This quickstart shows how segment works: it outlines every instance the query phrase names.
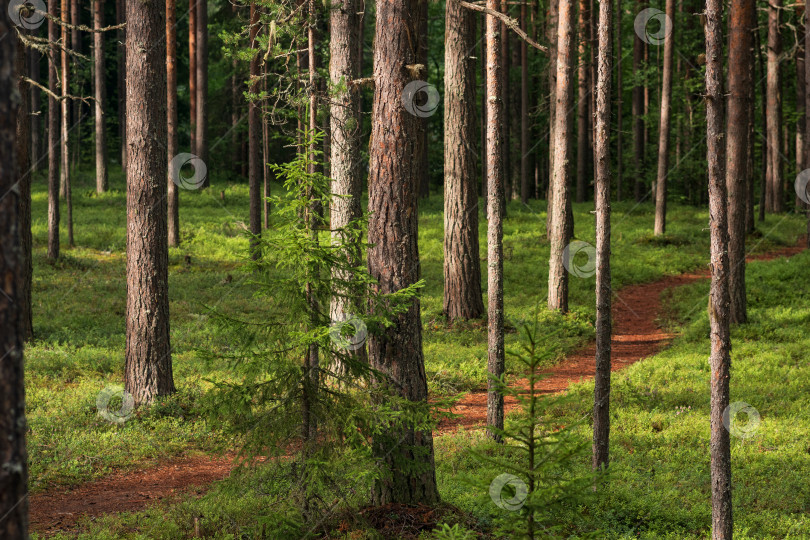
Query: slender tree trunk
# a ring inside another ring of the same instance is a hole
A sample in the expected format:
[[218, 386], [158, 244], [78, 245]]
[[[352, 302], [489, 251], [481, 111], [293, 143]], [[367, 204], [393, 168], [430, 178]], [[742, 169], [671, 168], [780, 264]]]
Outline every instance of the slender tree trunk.
[[[330, 79], [334, 94], [330, 101], [331, 137], [330, 151], [331, 179], [331, 192], [333, 196], [330, 213], [333, 244], [344, 245], [343, 255], [351, 266], [359, 266], [362, 258], [362, 247], [356, 243], [349, 244], [350, 238], [343, 232], [349, 224], [362, 217], [362, 182], [360, 158], [361, 132], [361, 122], [359, 108], [360, 88], [352, 82], [360, 76], [360, 57], [361, 49], [359, 45], [361, 22], [359, 11], [360, 6], [357, 0], [344, 0], [333, 5], [330, 12]], [[352, 310], [361, 308], [343, 294], [337, 294], [331, 300], [330, 312], [333, 322], [351, 319]], [[338, 281], [348, 281], [352, 276], [332, 269], [333, 280]], [[354, 352], [358, 361], [367, 361], [366, 348], [362, 347]], [[345, 366], [337, 363], [332, 367], [336, 373], [345, 374]]]
[[[372, 138], [374, 144], [370, 146], [369, 189], [368, 263], [370, 275], [378, 281], [381, 293], [391, 293], [417, 282], [420, 272], [418, 242], [418, 180], [422, 175], [423, 160], [412, 158], [418, 155], [419, 119], [406, 111], [400, 102], [403, 88], [415, 79], [405, 67], [419, 63], [419, 52], [410, 45], [409, 36], [418, 35], [413, 15], [419, 9], [418, 0], [381, 0], [378, 4], [374, 54], [374, 98], [372, 116]], [[401, 426], [387, 433], [381, 433], [374, 442], [379, 459], [389, 468], [390, 476], [378, 481], [372, 493], [372, 504], [379, 505], [395, 502], [433, 504], [439, 499], [436, 483], [432, 433]], [[427, 402], [427, 388], [422, 347], [422, 329], [419, 298], [414, 297], [407, 311], [395, 317], [392, 325], [368, 340], [369, 364], [390, 378], [402, 397], [413, 402]]]
[[709, 178], [710, 228], [711, 248], [711, 284], [709, 304], [711, 335], [711, 438], [712, 536], [713, 540], [732, 539], [733, 530], [731, 487], [731, 461], [729, 432], [723, 424], [723, 415], [729, 403], [730, 356], [731, 346], [729, 314], [730, 297], [728, 289], [729, 261], [727, 253], [728, 247], [728, 236], [725, 163], [723, 67], [722, 0], [707, 0], [705, 32], [706, 38], [706, 61], [707, 155]]
[[[4, 194], [0, 201], [0, 277], [0, 345], [0, 441], [0, 515], [0, 537], [12, 540], [28, 539], [28, 464], [26, 448], [26, 434], [23, 345], [25, 336], [24, 310], [19, 309], [19, 305], [25, 302], [24, 281], [24, 260], [19, 211], [21, 203], [19, 193], [15, 186], [19, 179], [15, 140], [18, 124], [19, 100], [13, 97], [18, 91], [18, 74], [15, 69], [15, 59], [25, 53], [16, 49], [21, 46], [17, 39], [0, 39], [0, 164], [0, 193]], [[5, 2], [0, 13], [0, 35], [9, 36], [15, 32]]]
[[746, 204], [748, 189], [748, 162], [750, 110], [749, 99], [750, 90], [753, 84], [750, 67], [753, 63], [753, 32], [756, 25], [754, 0], [732, 0], [729, 18], [728, 89], [726, 167], [726, 185], [728, 201], [729, 269], [730, 319], [732, 323], [743, 323], [747, 322], [746, 305], [745, 266]]
[[579, 0], [578, 29], [579, 34], [578, 45], [578, 60], [577, 64], [578, 80], [577, 115], [577, 168], [576, 191], [576, 202], [580, 203], [585, 201], [585, 195], [587, 188], [588, 157], [590, 152], [588, 142], [590, 127], [590, 99], [591, 89], [589, 55], [590, 15], [589, 6], [590, 0]]
[[129, 116], [127, 126], [127, 142], [131, 148], [127, 167], [130, 179], [127, 188], [127, 280], [126, 333], [126, 391], [132, 395], [136, 405], [151, 403], [154, 398], [174, 393], [169, 326], [168, 268], [166, 181], [168, 172], [166, 155], [167, 121], [163, 104], [167, 94], [166, 77], [165, 12], [160, 2], [127, 2], [127, 9], [127, 111]]
[[770, 169], [769, 160], [767, 129], [768, 114], [767, 109], [767, 98], [766, 69], [763, 57], [767, 55], [767, 51], [762, 51], [761, 40], [759, 30], [755, 32], [756, 51], [757, 61], [759, 68], [758, 78], [760, 82], [761, 116], [761, 138], [762, 136], [761, 175], [758, 219], [761, 224], [765, 219], [767, 197], [767, 193], [769, 182], [768, 178]]
[[[29, 90], [32, 115], [30, 117], [31, 124], [30, 133], [31, 140], [30, 151], [32, 167], [32, 173], [40, 170], [41, 150], [41, 117], [38, 113], [40, 112], [40, 89], [34, 85], [30, 85]], [[29, 64], [29, 75], [33, 81], [40, 83], [40, 61], [41, 53], [34, 49], [28, 49]]]
[[[269, 121], [262, 112], [263, 146], [263, 159], [264, 195], [262, 204], [264, 220], [264, 228], [269, 228], [269, 223], [271, 208], [269, 200], [271, 187], [272, 173], [269, 165], [270, 155], [270, 144]], [[264, 92], [268, 91], [268, 80], [270, 73], [270, 62], [264, 62], [264, 71], [262, 83]]]
[[[487, 175], [488, 224], [487, 241], [488, 291], [488, 363], [487, 425], [493, 427], [487, 431], [488, 437], [500, 441], [502, 436], [495, 430], [504, 428], [504, 396], [497, 391], [492, 379], [503, 375], [505, 367], [503, 283], [503, 218], [505, 202], [503, 149], [505, 133], [503, 119], [505, 115], [503, 93], [504, 67], [502, 63], [503, 27], [495, 17], [487, 15], [486, 19], [487, 79]], [[488, 0], [486, 5], [491, 10], [500, 11], [498, 0]]]
[[478, 231], [478, 201], [475, 177], [475, 84], [472, 58], [469, 53], [474, 46], [475, 17], [471, 11], [461, 6], [454, 0], [449, 0], [446, 4], [444, 126], [444, 311], [450, 321], [480, 318], [484, 312], [482, 296]]
[[[235, 54], [232, 59], [231, 88], [231, 151], [233, 156], [240, 156], [241, 144], [237, 127], [239, 123], [240, 105], [242, 97], [239, 86], [239, 60]], [[234, 159], [232, 165], [234, 174], [241, 174], [242, 164], [240, 159]], [[231, 10], [234, 20], [238, 20], [238, 8], [241, 5], [235, 2], [231, 4]], [[248, 109], [248, 116], [251, 114]]]
[[554, 144], [555, 136], [554, 132], [556, 105], [557, 71], [557, 58], [558, 54], [557, 49], [557, 34], [559, 15], [559, 0], [550, 0], [548, 20], [547, 21], [547, 36], [549, 52], [548, 76], [549, 94], [549, 100], [548, 104], [549, 112], [549, 159], [548, 157], [549, 168], [548, 189], [545, 195], [547, 202], [547, 212], [546, 235], [549, 236], [550, 232], [551, 217], [552, 211], [551, 207], [552, 203], [550, 195], [551, 186], [553, 182], [554, 160]]
[[[250, 248], [252, 260], [259, 260], [261, 255], [259, 241], [261, 234], [261, 170], [260, 137], [261, 121], [259, 103], [251, 99], [248, 104], [249, 186], [249, 215], [251, 236]], [[252, 54], [250, 62], [250, 94], [257, 94], [259, 89], [258, 84], [261, 75], [260, 66], [261, 57], [259, 53], [258, 34], [260, 23], [260, 13], [254, 0], [250, 5], [250, 26], [249, 35]], [[316, 114], [313, 110], [312, 115]]]
[[31, 94], [26, 83], [22, 80], [28, 73], [27, 61], [28, 57], [27, 51], [21, 41], [15, 39], [16, 54], [15, 71], [20, 99], [19, 108], [16, 115], [16, 158], [19, 198], [18, 216], [19, 216], [21, 248], [20, 270], [22, 278], [21, 285], [19, 290], [21, 301], [19, 305], [22, 323], [21, 331], [23, 340], [27, 340], [33, 337], [31, 293], [32, 283], [32, 235], [31, 212], [31, 191], [32, 173], [30, 147], [31, 111]]
[[[795, 8], [796, 14], [797, 39], [796, 58], [796, 110], [798, 117], [797, 119], [795, 141], [796, 163], [795, 174], [799, 174], [805, 169], [804, 148], [805, 120], [805, 102], [806, 82], [804, 78], [805, 66], [805, 48], [804, 5], [796, 3]], [[806, 205], [796, 193], [795, 200], [795, 207], [797, 212], [801, 212], [805, 209]]]
[[48, 57], [48, 87], [49, 91], [48, 102], [48, 241], [47, 256], [50, 261], [58, 260], [60, 253], [60, 207], [59, 200], [60, 178], [60, 141], [59, 137], [60, 115], [60, 105], [57, 97], [59, 91], [58, 87], [59, 83], [56, 63], [59, 56], [59, 50], [57, 46], [58, 37], [58, 23], [54, 21], [58, 16], [57, 2], [53, 1], [48, 3], [48, 37], [50, 44], [50, 53]]
[[[126, 168], [127, 160], [127, 132], [126, 123], [127, 119], [126, 102], [126, 36], [126, 28], [122, 28], [118, 30], [118, 48], [119, 52], [118, 59], [118, 106], [119, 134], [121, 149], [121, 158], [120, 162], [126, 183], [127, 173]], [[126, 0], [116, 0], [117, 20], [118, 24], [126, 23]]]
[[[528, 67], [529, 60], [528, 53], [528, 44], [520, 38], [521, 93], [520, 106], [520, 145], [521, 151], [520, 172], [521, 186], [520, 196], [522, 204], [527, 204], [529, 199], [532, 181], [531, 174], [532, 154], [529, 147], [530, 128], [529, 123], [531, 119], [529, 111], [529, 89], [530, 83]], [[528, 19], [527, 6], [524, 1], [521, 5], [521, 29], [526, 32]]]
[[483, 209], [483, 214], [486, 220], [488, 215], [487, 194], [488, 193], [487, 180], [488, 163], [487, 162], [488, 151], [487, 146], [487, 129], [488, 124], [487, 111], [488, 106], [487, 97], [487, 52], [486, 45], [487, 41], [486, 36], [486, 17], [480, 17], [481, 25], [481, 53], [480, 57], [481, 77], [481, 122], [480, 126], [481, 130], [481, 193]]
[[[805, 102], [804, 108], [805, 118], [804, 127], [806, 131], [804, 135], [804, 166], [810, 166], [810, 92], [805, 92], [804, 98]], [[807, 48], [810, 43], [810, 19], [807, 19], [807, 8], [805, 8], [804, 40], [805, 46], [804, 78], [805, 84], [805, 89], [810, 88], [810, 56], [807, 52]], [[807, 224], [806, 246], [810, 249], [810, 204], [806, 204]], [[810, 197], [810, 193], [806, 190], [807, 197]]]
[[[98, 31], [93, 34], [94, 46], [94, 61], [95, 69], [94, 73], [95, 107], [95, 150], [96, 172], [96, 187], [98, 194], [107, 191], [108, 187], [106, 130], [104, 114], [104, 108], [106, 100], [104, 49], [104, 34]], [[104, 26], [104, 0], [94, 0], [93, 11], [93, 19], [94, 27], [97, 31]]]
[[596, 341], [593, 450], [592, 465], [594, 469], [607, 468], [609, 462], [610, 402], [611, 344], [611, 280], [610, 257], [610, 193], [611, 189], [610, 168], [610, 108], [612, 73], [611, 13], [612, 1], [601, 1], [599, 5], [598, 40], [598, 54], [595, 145], [597, 158], [595, 163], [596, 183], [596, 301], [597, 316], [596, 325]]
[[551, 247], [549, 269], [548, 306], [550, 310], [568, 311], [568, 275], [564, 265], [563, 252], [569, 241], [573, 224], [568, 214], [570, 210], [570, 196], [569, 191], [572, 118], [570, 112], [573, 101], [572, 59], [574, 55], [574, 7], [573, 0], [559, 0], [559, 17], [557, 51], [557, 79], [553, 149], [554, 148], [554, 168], [550, 190], [551, 222], [549, 234]]
[[616, 21], [615, 25], [616, 41], [615, 53], [617, 74], [616, 89], [617, 100], [616, 123], [617, 127], [616, 144], [617, 156], [616, 161], [617, 165], [616, 170], [616, 198], [617, 202], [622, 201], [623, 191], [623, 85], [622, 62], [623, 51], [622, 48], [622, 4], [621, 0], [617, 0], [616, 11]]
[[[69, 56], [65, 48], [61, 53], [61, 108], [62, 112], [61, 121], [61, 138], [62, 176], [65, 194], [68, 247], [74, 247], [72, 211], [72, 193], [70, 163], [69, 115], [71, 100], [67, 98], [70, 86], [70, 71]], [[71, 23], [68, 0], [61, 0], [61, 19], [63, 24], [61, 34], [63, 44], [68, 42], [68, 29], [65, 25]]]
[[[656, 195], [656, 205], [654, 229], [654, 234], [658, 236], [663, 235], [666, 229], [666, 210], [667, 182], [669, 159], [670, 125], [672, 86], [674, 37], [674, 24], [670, 23], [670, 30], [665, 38], [661, 98], [661, 105], [659, 131], [658, 160]], [[666, 0], [666, 15], [671, 22], [675, 20], [674, 0]]]
[[[209, 162], [207, 131], [208, 68], [208, 4], [206, 0], [197, 0], [196, 35], [196, 50], [197, 54], [196, 71], [197, 98], [196, 111], [196, 128], [195, 145], [196, 155], [205, 163]], [[202, 187], [206, 188], [210, 186], [210, 175], [207, 175]]]
[[784, 211], [784, 201], [783, 174], [780, 136], [781, 132], [782, 122], [781, 70], [779, 64], [782, 51], [780, 25], [782, 0], [770, 0], [768, 7], [767, 97], [767, 128], [769, 156], [769, 185], [766, 195], [766, 210], [775, 213], [780, 213]]
[[[166, 34], [167, 98], [167, 165], [178, 153], [179, 147], [178, 124], [177, 79], [177, 43], [176, 20], [176, 0], [166, 0]], [[167, 179], [167, 199], [168, 219], [167, 223], [168, 241], [168, 246], [175, 247], [180, 245], [179, 226], [179, 198], [178, 187], [169, 175]]]
[[189, 49], [189, 95], [190, 117], [190, 153], [197, 155], [196, 143], [197, 101], [197, 61], [198, 57], [197, 50], [197, 2], [205, 0], [189, 0], [189, 11], [188, 15], [189, 33], [188, 37]]
[[[82, 105], [80, 101], [72, 101], [71, 125], [71, 130], [75, 130], [76, 136], [72, 144], [71, 171], [76, 169], [79, 157], [79, 143], [82, 139], [82, 127], [81, 123]], [[80, 54], [83, 52], [80, 32], [78, 28], [72, 28], [70, 43], [73, 50]], [[71, 20], [72, 24], [77, 25], [81, 23], [78, 0], [70, 0], [70, 4]], [[83, 87], [82, 74], [80, 69], [75, 69], [75, 82], [72, 84], [78, 88], [77, 95], [83, 95], [84, 91]]]
[[[634, 195], [636, 202], [640, 202], [645, 199], [644, 172], [644, 140], [645, 136], [644, 105], [644, 86], [636, 80], [632, 92], [632, 109], [633, 129], [634, 171], [635, 176]], [[637, 74], [641, 72], [644, 61], [644, 43], [636, 33], [634, 37], [633, 58], [633, 72]], [[644, 9], [646, 0], [637, 0], [637, 8], [639, 12]]]

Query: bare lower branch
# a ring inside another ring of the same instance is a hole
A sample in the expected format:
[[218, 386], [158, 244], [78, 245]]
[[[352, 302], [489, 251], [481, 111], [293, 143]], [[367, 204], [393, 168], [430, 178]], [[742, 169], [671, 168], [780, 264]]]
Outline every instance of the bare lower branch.
[[46, 87], [35, 81], [27, 77], [23, 76], [20, 80], [32, 85], [45, 92], [49, 96], [54, 98], [55, 100], [60, 101], [67, 99], [81, 101], [85, 103], [94, 102], [96, 101], [94, 97], [90, 96], [86, 96], [60, 95], [55, 94]]
[[518, 21], [501, 12], [495, 11], [480, 5], [460, 0], [453, 0], [459, 3], [464, 8], [484, 13], [492, 16], [498, 19], [519, 36], [524, 41], [529, 45], [543, 52], [548, 52], [548, 48], [532, 40], [520, 27]]

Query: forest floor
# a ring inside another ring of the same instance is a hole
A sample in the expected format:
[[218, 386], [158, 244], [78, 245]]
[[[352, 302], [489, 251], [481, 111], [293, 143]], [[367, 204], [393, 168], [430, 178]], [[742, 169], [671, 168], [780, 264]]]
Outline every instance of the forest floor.
[[[236, 464], [235, 456], [198, 455], [176, 458], [153, 467], [118, 473], [82, 485], [74, 489], [53, 489], [30, 496], [31, 530], [44, 536], [76, 530], [79, 522], [88, 518], [92, 521], [105, 514], [137, 511], [162, 500], [171, 500], [182, 494], [203, 494], [211, 483], [229, 475]], [[613, 296], [612, 371], [618, 371], [663, 349], [676, 335], [661, 327], [661, 320], [667, 314], [662, 300], [664, 291], [709, 278], [708, 270], [664, 277], [654, 282], [624, 287]], [[593, 378], [595, 345], [591, 343], [544, 372], [547, 376], [538, 384], [544, 394], [564, 392], [570, 385]], [[439, 436], [458, 429], [482, 429], [486, 424], [486, 390], [467, 393], [451, 410], [457, 416], [443, 421], [437, 429]], [[806, 241], [803, 237], [795, 246], [785, 247], [749, 256], [748, 262], [792, 256], [804, 250]], [[506, 401], [507, 414], [518, 405], [512, 397]]]

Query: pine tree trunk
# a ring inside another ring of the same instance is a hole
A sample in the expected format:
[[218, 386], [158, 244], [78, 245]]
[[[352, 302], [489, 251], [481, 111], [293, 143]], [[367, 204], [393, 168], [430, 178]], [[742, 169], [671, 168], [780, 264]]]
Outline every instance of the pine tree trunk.
[[[261, 127], [260, 106], [255, 100], [249, 100], [248, 107], [249, 183], [249, 214], [251, 238], [250, 247], [252, 260], [259, 260], [261, 254], [259, 244], [262, 226], [261, 221], [261, 178], [260, 131]], [[252, 53], [250, 64], [250, 75], [251, 81], [250, 90], [251, 94], [258, 94], [258, 82], [261, 75], [260, 65], [261, 57], [259, 51], [258, 34], [260, 23], [260, 13], [254, 0], [250, 4], [250, 27], [249, 36]]]
[[[118, 106], [119, 134], [121, 149], [121, 167], [126, 181], [126, 165], [128, 160], [127, 151], [127, 134], [126, 122], [127, 118], [126, 105], [126, 28], [122, 28], [118, 30]], [[126, 0], [116, 0], [117, 23], [120, 24], [126, 23]]]
[[761, 135], [762, 139], [761, 152], [761, 177], [759, 199], [758, 219], [761, 224], [765, 219], [767, 196], [767, 192], [769, 184], [768, 176], [770, 172], [767, 130], [767, 98], [766, 69], [763, 57], [767, 55], [767, 50], [762, 52], [761, 38], [758, 29], [754, 35], [756, 47], [755, 51], [757, 58], [757, 64], [759, 67], [758, 78], [760, 82], [761, 116]]
[[[487, 244], [488, 291], [488, 363], [487, 425], [497, 429], [504, 429], [504, 397], [497, 390], [491, 378], [503, 376], [505, 368], [503, 283], [503, 220], [505, 200], [504, 193], [504, 175], [503, 148], [505, 135], [503, 119], [505, 115], [503, 95], [504, 67], [502, 63], [502, 24], [493, 16], [486, 16], [487, 82], [487, 179], [488, 221]], [[498, 0], [488, 0], [486, 5], [491, 10], [500, 11]], [[486, 436], [501, 441], [501, 437], [496, 431], [489, 429]]]
[[669, 163], [670, 125], [672, 86], [674, 37], [674, 23], [675, 17], [674, 0], [666, 0], [666, 16], [672, 21], [669, 33], [665, 38], [661, 98], [661, 103], [659, 131], [657, 182], [655, 192], [656, 196], [654, 232], [656, 236], [664, 235], [666, 228], [666, 208], [668, 167]]
[[590, 21], [589, 0], [579, 0], [578, 29], [579, 34], [578, 43], [578, 60], [577, 64], [578, 80], [577, 119], [577, 168], [576, 191], [576, 202], [580, 203], [585, 201], [587, 186], [588, 159], [590, 151], [588, 142], [590, 127], [590, 99], [591, 89], [588, 40], [590, 33]]
[[552, 202], [550, 196], [550, 190], [553, 182], [554, 160], [554, 134], [556, 103], [557, 73], [557, 32], [559, 16], [559, 0], [550, 0], [547, 28], [548, 54], [549, 59], [548, 68], [549, 102], [548, 106], [549, 112], [549, 159], [548, 157], [549, 171], [547, 191], [545, 195], [547, 202], [547, 210], [546, 237], [550, 235], [551, 209]]
[[782, 146], [780, 140], [782, 120], [781, 72], [780, 67], [781, 45], [780, 24], [782, 0], [771, 0], [768, 7], [767, 85], [767, 123], [769, 178], [769, 185], [766, 194], [766, 211], [777, 213], [784, 212], [784, 196], [782, 158], [780, 150]]
[[553, 143], [554, 167], [550, 189], [551, 220], [549, 234], [551, 247], [549, 267], [548, 309], [568, 312], [568, 275], [564, 265], [563, 252], [569, 242], [573, 223], [570, 217], [570, 164], [572, 129], [572, 118], [569, 112], [572, 108], [573, 96], [572, 60], [574, 56], [574, 7], [573, 0], [559, 0], [559, 23], [558, 28], [556, 93], [554, 135]]
[[[238, 56], [234, 55], [231, 62], [232, 71], [230, 79], [231, 85], [231, 151], [233, 156], [239, 156], [241, 145], [239, 138], [239, 133], [237, 128], [239, 124], [239, 114], [240, 104], [242, 96], [239, 87], [239, 61]], [[241, 159], [234, 159], [232, 165], [234, 174], [241, 174]], [[238, 20], [238, 3], [231, 3], [231, 12], [234, 20]], [[248, 109], [248, 122], [250, 113]]]
[[[503, 142], [500, 146], [503, 172], [504, 194], [505, 201], [512, 200], [513, 186], [510, 136], [511, 130], [509, 105], [511, 100], [511, 87], [509, 74], [510, 58], [509, 35], [510, 31], [505, 24], [500, 23], [500, 52], [501, 80], [500, 85], [503, 110], [501, 117], [503, 126], [502, 131]], [[501, 0], [499, 10], [503, 13], [508, 13], [508, 0]]]
[[748, 161], [750, 112], [749, 95], [752, 84], [750, 67], [753, 63], [753, 33], [756, 22], [754, 0], [732, 0], [729, 19], [728, 87], [726, 169], [726, 185], [728, 201], [729, 269], [730, 318], [732, 323], [743, 323], [747, 322], [746, 305], [745, 270], [746, 205], [748, 190]]
[[711, 249], [711, 283], [709, 305], [711, 344], [711, 438], [712, 536], [714, 540], [731, 539], [733, 532], [731, 485], [731, 461], [729, 432], [723, 424], [723, 414], [729, 403], [730, 353], [731, 348], [729, 306], [728, 276], [729, 270], [727, 208], [725, 162], [723, 68], [722, 0], [706, 0], [706, 77], [707, 153], [709, 180], [710, 227]]
[[[805, 120], [804, 126], [805, 130], [804, 139], [804, 163], [805, 167], [810, 167], [810, 92], [805, 92], [804, 98], [805, 102], [804, 106]], [[804, 79], [805, 89], [810, 88], [810, 56], [807, 52], [807, 48], [810, 43], [810, 20], [806, 19], [808, 11], [805, 7], [804, 41], [805, 45]], [[807, 223], [807, 228], [806, 245], [810, 249], [810, 204], [806, 205]], [[806, 192], [809, 198], [810, 193]]]
[[481, 71], [481, 121], [480, 125], [481, 139], [481, 193], [484, 219], [487, 219], [488, 214], [487, 195], [488, 190], [487, 185], [487, 173], [488, 169], [487, 158], [488, 154], [487, 143], [487, 128], [488, 124], [487, 113], [487, 77], [486, 22], [486, 17], [480, 17], [481, 25], [480, 39], [481, 47], [480, 63]]
[[[104, 49], [104, 34], [98, 31], [93, 34], [94, 46], [94, 64], [95, 68], [94, 75], [95, 105], [95, 150], [96, 172], [96, 188], [98, 193], [106, 192], [108, 188], [108, 176], [106, 159], [107, 149], [104, 109], [106, 99]], [[93, 26], [97, 31], [104, 26], [104, 0], [94, 0], [93, 11]]]
[[188, 17], [189, 33], [188, 37], [189, 49], [189, 95], [190, 117], [190, 153], [197, 155], [196, 143], [197, 101], [197, 10], [198, 12], [197, 4], [198, 0], [189, 0], [189, 8]]
[[[179, 148], [178, 121], [177, 84], [177, 42], [176, 19], [176, 0], [166, 0], [166, 22], [167, 108], [167, 150], [168, 164], [178, 153]], [[180, 242], [179, 229], [179, 198], [178, 187], [170, 176], [167, 179], [167, 197], [168, 219], [167, 223], [168, 245], [174, 247], [179, 246]]]
[[[41, 170], [40, 161], [42, 157], [41, 148], [41, 115], [35, 114], [30, 116], [31, 124], [30, 132], [31, 142], [30, 151], [32, 167], [32, 173]], [[32, 80], [38, 83], [40, 82], [40, 63], [41, 53], [34, 49], [28, 49], [29, 69], [29, 75]], [[34, 85], [29, 85], [31, 110], [36, 113], [40, 111], [40, 89]]]
[[[70, 86], [70, 62], [67, 50], [63, 49], [61, 53], [61, 133], [61, 167], [66, 206], [66, 219], [68, 242], [69, 247], [74, 247], [72, 211], [72, 185], [71, 187], [69, 120], [71, 100], [67, 98]], [[61, 0], [61, 19], [63, 24], [61, 34], [63, 44], [68, 42], [68, 29], [65, 25], [70, 23], [69, 0]]]
[[[644, 172], [644, 139], [645, 135], [644, 108], [644, 86], [636, 80], [632, 92], [632, 109], [633, 129], [634, 171], [635, 177], [634, 192], [635, 202], [641, 202], [645, 199]], [[637, 74], [641, 72], [644, 56], [644, 43], [636, 33], [634, 37], [633, 58], [633, 72]], [[644, 9], [645, 0], [638, 0], [637, 7], [638, 12]]]
[[[418, 7], [417, 28], [418, 44], [417, 48], [418, 54], [418, 63], [424, 66], [422, 79], [427, 80], [428, 52], [428, 18], [429, 16], [427, 0], [420, 0], [416, 3]], [[422, 161], [422, 175], [419, 181], [420, 191], [420, 198], [428, 198], [430, 193], [430, 176], [429, 171], [427, 118], [419, 118], [420, 134], [419, 156]]]
[[20, 271], [22, 278], [19, 292], [21, 300], [20, 307], [22, 326], [22, 339], [27, 340], [33, 336], [31, 301], [32, 273], [32, 235], [31, 212], [31, 191], [32, 173], [30, 147], [31, 140], [30, 131], [31, 100], [28, 85], [21, 80], [28, 75], [27, 52], [21, 41], [15, 39], [16, 56], [14, 66], [17, 88], [20, 97], [19, 106], [16, 116], [16, 157], [19, 203], [18, 211], [21, 243]]
[[[374, 43], [374, 96], [372, 116], [372, 143], [370, 147], [369, 188], [368, 265], [371, 276], [378, 281], [381, 293], [395, 292], [418, 281], [420, 273], [418, 242], [418, 181], [422, 176], [423, 160], [412, 158], [418, 155], [420, 130], [419, 119], [402, 108], [402, 90], [415, 79], [407, 67], [419, 63], [418, 54], [408, 37], [418, 35], [413, 15], [419, 8], [419, 0], [381, 0], [377, 5], [377, 22]], [[439, 498], [436, 484], [432, 433], [402, 426], [376, 437], [375, 446], [378, 457], [389, 469], [390, 475], [378, 481], [372, 493], [372, 504], [411, 503], [435, 504]], [[368, 342], [369, 364], [390, 378], [402, 397], [413, 402], [427, 402], [427, 386], [422, 348], [422, 329], [419, 298], [414, 297], [406, 312], [395, 317], [393, 324], [378, 335], [370, 335]]]
[[[81, 101], [77, 100], [72, 101], [72, 121], [70, 125], [76, 136], [74, 141], [72, 141], [73, 153], [71, 164], [71, 169], [75, 171], [79, 158], [79, 144], [82, 140], [82, 110], [83, 106]], [[78, 27], [71, 28], [71, 48], [79, 54], [83, 53], [81, 35]], [[78, 0], [70, 0], [71, 21], [73, 25], [78, 26], [81, 22]], [[73, 84], [78, 87], [77, 94], [84, 95], [82, 70], [75, 68], [75, 81]]]
[[57, 2], [48, 2], [48, 39], [50, 43], [50, 53], [48, 57], [48, 157], [48, 241], [47, 256], [50, 261], [58, 260], [60, 253], [60, 206], [59, 201], [60, 179], [60, 141], [59, 137], [60, 115], [60, 105], [57, 98], [59, 82], [56, 63], [59, 55], [57, 45], [58, 37], [58, 25], [55, 21], [58, 17]]
[[[529, 91], [530, 82], [528, 67], [528, 45], [525, 40], [520, 39], [521, 92], [520, 107], [520, 146], [521, 150], [520, 173], [521, 184], [520, 199], [525, 206], [528, 202], [533, 181], [532, 174], [533, 170], [532, 163], [533, 154], [530, 150], [529, 138], [530, 134]], [[526, 2], [521, 4], [521, 29], [526, 33], [528, 16]]]
[[474, 45], [475, 18], [472, 12], [458, 4], [455, 0], [449, 0], [446, 5], [444, 124], [444, 312], [450, 321], [480, 318], [484, 312], [482, 296], [478, 231], [478, 201], [476, 185], [474, 144], [475, 138], [475, 81], [472, 58], [469, 53]]
[[[19, 123], [29, 123], [24, 110], [18, 111], [19, 99], [13, 98], [18, 91], [18, 76], [25, 72], [25, 52], [17, 39], [0, 39], [0, 164], [0, 193], [5, 194], [0, 199], [0, 275], [0, 344], [0, 440], [0, 517], [0, 539], [21, 540], [28, 538], [28, 466], [27, 461], [23, 350], [26, 324], [24, 311], [18, 307], [26, 301], [24, 287], [25, 260], [20, 217], [21, 195], [15, 187], [20, 178], [21, 164], [17, 162], [18, 157], [15, 142]], [[0, 36], [14, 36], [15, 30], [9, 16], [6, 2], [0, 11]], [[23, 122], [18, 121], [18, 114], [23, 117]]]
[[166, 157], [167, 123], [164, 106], [167, 93], [166, 77], [165, 12], [160, 2], [127, 2], [127, 15], [127, 143], [130, 148], [127, 167], [130, 180], [127, 187], [127, 285], [126, 328], [126, 391], [132, 395], [136, 405], [151, 403], [154, 398], [174, 393], [169, 326], [167, 205], [166, 201], [168, 165]]
[[[208, 4], [206, 0], [197, 0], [196, 21], [196, 92], [197, 96], [196, 111], [196, 117], [195, 154], [207, 165], [209, 160], [208, 150], [207, 127], [208, 74]], [[207, 175], [202, 186], [206, 188], [210, 186], [210, 175]]]
[[613, 1], [601, 1], [599, 5], [597, 85], [596, 100], [596, 128], [595, 139], [596, 161], [595, 165], [596, 191], [596, 343], [592, 467], [596, 469], [607, 468], [609, 462], [610, 404], [611, 342], [611, 317], [610, 216], [611, 212], [610, 201], [611, 184], [610, 171], [611, 164], [610, 151], [610, 108], [612, 75], [611, 10]]

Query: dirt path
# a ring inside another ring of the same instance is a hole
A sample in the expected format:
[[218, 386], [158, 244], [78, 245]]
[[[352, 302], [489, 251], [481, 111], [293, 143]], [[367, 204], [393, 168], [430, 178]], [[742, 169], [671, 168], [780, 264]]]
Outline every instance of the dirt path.
[[[76, 529], [78, 520], [84, 517], [97, 517], [109, 513], [140, 510], [155, 502], [183, 493], [195, 492], [201, 494], [215, 481], [228, 476], [235, 465], [234, 457], [199, 457], [173, 459], [151, 468], [114, 474], [71, 490], [51, 490], [30, 497], [31, 530], [45, 536]], [[707, 270], [665, 278], [651, 283], [626, 287], [619, 292], [613, 303], [612, 370], [620, 370], [637, 361], [650, 356], [664, 348], [674, 336], [661, 330], [656, 323], [663, 311], [661, 301], [662, 291], [709, 277]], [[563, 391], [573, 382], [593, 378], [595, 346], [590, 345], [571, 355], [548, 371], [549, 376], [541, 382], [541, 388], [548, 393]], [[462, 428], [480, 428], [486, 424], [486, 391], [470, 393], [454, 407], [453, 412], [463, 416], [441, 424], [438, 430], [439, 434]], [[803, 250], [802, 242], [798, 245], [751, 257], [747, 260], [767, 260], [783, 256], [791, 256]], [[515, 400], [506, 400], [507, 412], [516, 406]]]

